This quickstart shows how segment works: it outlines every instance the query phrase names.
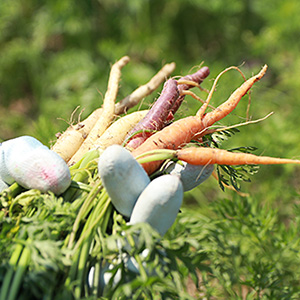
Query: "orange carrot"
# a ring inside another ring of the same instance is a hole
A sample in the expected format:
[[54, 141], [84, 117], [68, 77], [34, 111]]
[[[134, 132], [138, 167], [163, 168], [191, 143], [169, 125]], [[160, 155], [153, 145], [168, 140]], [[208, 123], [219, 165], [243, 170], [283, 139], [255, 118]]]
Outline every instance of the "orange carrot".
[[179, 160], [183, 160], [190, 164], [197, 165], [215, 164], [224, 165], [246, 165], [253, 164], [257, 165], [278, 164], [300, 164], [300, 160], [287, 159], [281, 158], [277, 158], [265, 156], [257, 156], [253, 154], [247, 153], [242, 153], [230, 152], [222, 149], [203, 147], [187, 147], [189, 148], [184, 148], [177, 151], [176, 155]]
[[[213, 111], [208, 113], [202, 117], [199, 115], [186, 117], [175, 122], [148, 138], [144, 143], [134, 150], [132, 152], [133, 156], [136, 157], [146, 152], [157, 149], [177, 149], [184, 146], [196, 137], [202, 136], [207, 128], [227, 115], [235, 108], [241, 99], [243, 97], [256, 81], [263, 77], [268, 66], [265, 66], [260, 73], [252, 77], [242, 84], [242, 86], [235, 90], [228, 100]], [[144, 163], [143, 166], [148, 174], [152, 174], [160, 165], [162, 161], [153, 161], [155, 162]], [[206, 102], [207, 106], [208, 102]]]
[[[212, 125], [226, 116], [232, 111], [233, 111], [241, 99], [249, 90], [253, 85], [256, 82], [262, 78], [265, 74], [267, 69], [267, 65], [265, 65], [259, 73], [246, 81], [237, 89], [233, 92], [227, 101], [222, 104], [215, 110], [211, 112], [210, 112], [203, 116], [203, 123], [204, 127], [206, 128]], [[197, 116], [198, 116], [202, 117], [203, 112], [201, 107], [199, 111], [197, 112]]]
[[[187, 143], [189, 143], [192, 139], [198, 132], [202, 130], [202, 122], [198, 117], [190, 116], [179, 120], [166, 127], [160, 131], [156, 133], [150, 137], [142, 144], [139, 147], [132, 151], [132, 156], [136, 157], [146, 152], [157, 149], [177, 149], [181, 146], [183, 146]], [[152, 161], [154, 162], [143, 163], [142, 165], [148, 174], [152, 174], [159, 167], [162, 162], [160, 161]]]

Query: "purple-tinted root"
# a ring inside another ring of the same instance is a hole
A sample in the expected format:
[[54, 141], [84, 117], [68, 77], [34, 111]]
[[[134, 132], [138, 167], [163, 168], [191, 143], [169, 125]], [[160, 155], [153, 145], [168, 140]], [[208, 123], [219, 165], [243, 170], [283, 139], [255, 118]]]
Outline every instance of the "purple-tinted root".
[[[210, 72], [209, 68], [206, 66], [204, 66], [196, 72], [192, 74], [188, 75], [185, 76], [180, 78], [179, 81], [182, 80], [194, 81], [194, 82], [199, 84], [202, 83], [205, 78], [209, 76]], [[182, 103], [185, 97], [185, 95], [182, 95], [177, 98], [177, 99], [171, 110], [170, 115], [167, 119], [172, 118], [172, 117], [176, 112]], [[195, 86], [191, 85], [185, 84], [179, 84], [178, 87], [179, 93], [183, 91], [183, 90], [187, 90]]]
[[[128, 134], [126, 139], [130, 138], [134, 134], [133, 138], [126, 144], [129, 149], [136, 149], [140, 145], [150, 136], [156, 131], [160, 130], [168, 123], [174, 119], [174, 115], [182, 103], [184, 99], [185, 95], [180, 96], [180, 92], [187, 90], [195, 86], [194, 85], [184, 84], [177, 84], [177, 81], [173, 79], [169, 79], [164, 85], [163, 89], [160, 96], [155, 103], [143, 120], [138, 123]], [[178, 80], [185, 80], [192, 81], [199, 84], [210, 74], [209, 68], [205, 66], [200, 69], [196, 72], [192, 74], [182, 77]]]
[[128, 142], [127, 147], [131, 149], [135, 149], [141, 144], [154, 132], [162, 129], [165, 125], [167, 119], [172, 108], [177, 100], [179, 96], [179, 92], [178, 88], [177, 81], [173, 79], [168, 79], [165, 83], [161, 94], [152, 107], [146, 115], [144, 119], [139, 122], [129, 133], [127, 136], [127, 138], [133, 135], [134, 133], [138, 132], [140, 133], [135, 134], [133, 138]]

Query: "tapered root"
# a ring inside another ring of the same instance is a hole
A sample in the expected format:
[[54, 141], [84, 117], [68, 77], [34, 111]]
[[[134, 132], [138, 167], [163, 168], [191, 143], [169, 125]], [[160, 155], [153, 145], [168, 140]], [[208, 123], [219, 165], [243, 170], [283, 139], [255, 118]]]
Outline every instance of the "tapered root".
[[[234, 110], [243, 96], [250, 90], [254, 83], [261, 79], [265, 74], [267, 70], [267, 65], [264, 65], [264, 66], [260, 72], [246, 81], [238, 88], [232, 93], [228, 100], [215, 109], [215, 110], [204, 115], [202, 120], [205, 128], [206, 128], [212, 125], [222, 119]], [[202, 112], [201, 108], [196, 115], [200, 117], [202, 113]]]
[[223, 165], [248, 165], [253, 164], [257, 165], [280, 164], [300, 164], [300, 160], [287, 159], [281, 158], [276, 158], [265, 156], [257, 156], [253, 154], [247, 153], [236, 153], [227, 151], [222, 149], [218, 149], [190, 147], [191, 148], [186, 148], [177, 150], [177, 158], [191, 164], [196, 165], [216, 164]]

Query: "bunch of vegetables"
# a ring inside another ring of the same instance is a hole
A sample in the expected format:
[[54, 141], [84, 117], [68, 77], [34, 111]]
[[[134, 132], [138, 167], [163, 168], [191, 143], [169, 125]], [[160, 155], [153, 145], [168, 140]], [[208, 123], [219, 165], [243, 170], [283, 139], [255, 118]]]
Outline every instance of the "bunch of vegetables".
[[[211, 126], [233, 111], [255, 82], [264, 76], [267, 66], [236, 89], [226, 101], [216, 109], [209, 105], [220, 76], [232, 69], [240, 70], [234, 66], [225, 70], [216, 78], [205, 102], [189, 90], [196, 87], [201, 89], [200, 84], [210, 74], [207, 67], [200, 68], [197, 72], [177, 79], [169, 78], [175, 67], [174, 63], [165, 65], [149, 82], [135, 90], [131, 95], [116, 103], [121, 70], [130, 60], [126, 55], [112, 66], [107, 89], [102, 106], [76, 125], [71, 125], [64, 133], [60, 134], [56, 143], [49, 149], [33, 138], [26, 136], [3, 142], [0, 147], [0, 179], [1, 196], [0, 227], [2, 260], [0, 270], [0, 300], [30, 299], [96, 299], [100, 296], [119, 299], [132, 298], [171, 298], [182, 289], [178, 275], [174, 270], [171, 248], [163, 247], [163, 237], [173, 225], [181, 208], [185, 192], [196, 187], [213, 174], [219, 181], [222, 188], [229, 185], [220, 171], [227, 171], [233, 184], [240, 171], [235, 165], [282, 164], [300, 164], [298, 160], [257, 156], [247, 152], [252, 149], [237, 151], [222, 150], [214, 138], [217, 134], [231, 134], [235, 126], [213, 129]], [[175, 114], [187, 94], [204, 103], [195, 115], [177, 119]], [[135, 106], [145, 97], [153, 92], [164, 81], [164, 86], [157, 100], [149, 110], [126, 113], [129, 109]], [[151, 285], [156, 286], [156, 296], [148, 293]], [[180, 261], [191, 269], [185, 258]], [[154, 268], [150, 261], [157, 262]]]

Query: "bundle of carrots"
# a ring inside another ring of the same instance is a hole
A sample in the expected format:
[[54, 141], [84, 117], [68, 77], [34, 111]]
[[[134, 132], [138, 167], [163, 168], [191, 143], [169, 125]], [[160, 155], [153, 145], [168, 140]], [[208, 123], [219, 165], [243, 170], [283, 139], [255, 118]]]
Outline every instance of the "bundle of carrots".
[[[74, 126], [70, 126], [59, 138], [52, 149], [63, 157], [70, 166], [77, 162], [89, 151], [93, 149], [103, 150], [114, 144], [121, 144], [131, 151], [134, 157], [138, 158], [143, 157], [142, 166], [150, 176], [156, 171], [164, 161], [156, 159], [158, 153], [162, 153], [162, 149], [174, 150], [174, 157], [192, 164], [199, 165], [215, 164], [226, 165], [300, 163], [295, 160], [256, 156], [248, 153], [234, 153], [219, 149], [206, 147], [185, 147], [193, 140], [201, 141], [204, 136], [215, 132], [209, 128], [232, 112], [242, 98], [250, 90], [254, 83], [260, 80], [265, 74], [267, 70], [267, 65], [263, 66], [260, 72], [247, 80], [231, 94], [227, 101], [211, 111], [206, 112], [219, 78], [226, 72], [232, 69], [240, 70], [236, 67], [231, 67], [221, 72], [215, 80], [206, 100], [200, 108], [195, 116], [190, 116], [174, 121], [174, 116], [184, 98], [188, 94], [199, 100], [197, 96], [188, 89], [195, 87], [200, 87], [201, 82], [210, 74], [208, 67], [202, 67], [196, 73], [182, 77], [177, 80], [168, 78], [175, 68], [175, 63], [166, 65], [146, 84], [140, 87], [129, 96], [115, 104], [122, 68], [129, 62], [129, 58], [125, 56], [115, 63], [112, 67], [109, 81], [102, 108], [97, 109], [85, 120]], [[155, 89], [166, 79], [162, 92], [150, 110], [135, 112], [116, 119], [118, 115], [124, 113]], [[147, 155], [149, 162], [144, 161]]]

